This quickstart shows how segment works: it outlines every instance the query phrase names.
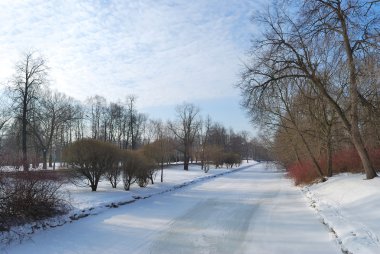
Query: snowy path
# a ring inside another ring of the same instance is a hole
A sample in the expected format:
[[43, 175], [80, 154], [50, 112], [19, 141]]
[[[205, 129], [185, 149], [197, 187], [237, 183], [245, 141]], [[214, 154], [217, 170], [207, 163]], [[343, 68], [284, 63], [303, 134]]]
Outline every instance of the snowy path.
[[291, 185], [291, 181], [283, 178], [283, 173], [265, 169], [263, 163], [238, 172], [195, 184], [173, 192], [160, 195], [83, 219], [75, 223], [37, 233], [30, 240], [6, 248], [7, 253], [152, 253], [340, 253], [339, 248], [325, 227], [320, 223], [300, 191]]

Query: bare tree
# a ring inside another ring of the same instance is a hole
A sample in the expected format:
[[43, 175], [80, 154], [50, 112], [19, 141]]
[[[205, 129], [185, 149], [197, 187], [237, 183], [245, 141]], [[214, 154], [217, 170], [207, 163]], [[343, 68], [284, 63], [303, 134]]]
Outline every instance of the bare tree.
[[242, 131], [240, 134], [241, 138], [242, 136], [243, 142], [243, 154], [242, 154], [246, 159], [247, 164], [249, 161], [250, 146], [249, 143], [249, 132], [247, 131]]
[[127, 97], [127, 118], [128, 122], [127, 141], [126, 139], [127, 146], [128, 148], [129, 140], [130, 138], [131, 140], [131, 149], [134, 150], [136, 149], [136, 143], [135, 136], [136, 138], [135, 131], [136, 133], [135, 126], [137, 119], [137, 113], [135, 107], [136, 100], [136, 96], [132, 95]]
[[[14, 154], [9, 154], [9, 150], [10, 152], [12, 150], [7, 143], [9, 138], [10, 128], [12, 125], [12, 120], [11, 107], [10, 103], [9, 103], [4, 100], [3, 99], [0, 103], [0, 167], [6, 165], [11, 165], [10, 162], [10, 158], [14, 157]], [[16, 144], [11, 144], [12, 147]]]
[[21, 123], [22, 160], [23, 167], [25, 171], [29, 170], [28, 154], [27, 149], [28, 127], [31, 113], [34, 109], [33, 106], [38, 97], [41, 87], [47, 83], [47, 68], [45, 60], [40, 56], [35, 53], [26, 53], [21, 61], [16, 64], [16, 72], [10, 88], [13, 96], [15, 110], [19, 111], [19, 119]]
[[240, 87], [243, 93], [245, 106], [254, 113], [252, 101], [260, 100], [265, 91], [269, 90], [281, 80], [283, 85], [290, 84], [289, 79], [306, 80], [320, 96], [324, 97], [329, 104], [336, 112], [348, 133], [361, 159], [367, 179], [375, 178], [376, 173], [371, 163], [360, 132], [359, 111], [360, 102], [366, 101], [365, 95], [360, 93], [360, 87], [358, 83], [361, 67], [359, 63], [369, 54], [378, 54], [379, 42], [379, 18], [374, 6], [378, 3], [365, 1], [325, 0], [310, 1], [306, 0], [299, 6], [291, 6], [288, 13], [283, 9], [277, 9], [258, 19], [266, 28], [264, 38], [255, 42], [252, 53], [256, 61], [247, 67]]
[[30, 127], [37, 140], [38, 143], [42, 150], [43, 156], [43, 169], [47, 169], [47, 156], [49, 153], [49, 166], [52, 166], [52, 155], [51, 151], [54, 137], [56, 136], [56, 132], [62, 125], [71, 120], [73, 116], [70, 112], [71, 108], [70, 100], [66, 96], [61, 93], [57, 92], [52, 93], [52, 92], [48, 90], [43, 93], [41, 97], [38, 101], [38, 109], [33, 112], [30, 122]]
[[210, 159], [208, 155], [209, 155], [208, 151], [209, 142], [210, 130], [212, 123], [211, 117], [209, 116], [207, 116], [206, 120], [202, 122], [202, 124], [200, 130], [201, 134], [200, 135], [200, 145], [201, 149], [200, 153], [201, 161], [201, 168], [207, 173], [209, 169], [209, 163]]
[[92, 138], [97, 139], [101, 139], [102, 135], [101, 125], [104, 120], [106, 104], [106, 99], [101, 96], [97, 95], [86, 100], [89, 105], [89, 111], [88, 117], [90, 118], [91, 130], [91, 134]]
[[123, 123], [123, 118], [125, 109], [121, 104], [117, 103], [110, 103], [109, 108], [109, 115], [110, 113], [109, 120], [109, 129], [108, 133], [109, 135], [108, 140], [112, 142], [115, 142], [120, 146], [118, 147], [122, 147], [122, 144], [121, 144], [123, 132], [125, 128], [125, 123]]
[[208, 142], [209, 144], [218, 146], [223, 148], [224, 150], [227, 149], [228, 138], [227, 131], [225, 127], [219, 123], [215, 123], [210, 127], [209, 131], [209, 135]]
[[160, 177], [160, 181], [163, 182], [164, 172], [164, 165], [169, 159], [174, 150], [173, 143], [169, 136], [167, 132], [167, 126], [163, 124], [161, 120], [151, 120], [151, 124], [155, 131], [154, 141], [149, 143], [145, 145], [143, 149], [144, 153], [148, 158], [152, 158], [160, 168], [161, 173]]
[[190, 157], [191, 148], [197, 133], [198, 133], [201, 123], [200, 119], [198, 118], [199, 110], [196, 106], [192, 104], [184, 103], [184, 104], [177, 106], [176, 110], [177, 114], [177, 122], [169, 122], [169, 128], [178, 139], [179, 139], [181, 146], [179, 149], [183, 154], [184, 160], [184, 170], [188, 170], [188, 168]]

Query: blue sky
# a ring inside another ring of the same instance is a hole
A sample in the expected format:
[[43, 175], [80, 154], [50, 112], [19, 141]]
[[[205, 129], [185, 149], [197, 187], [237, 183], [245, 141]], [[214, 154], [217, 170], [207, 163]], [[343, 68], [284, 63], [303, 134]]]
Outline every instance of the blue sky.
[[263, 4], [253, 0], [183, 0], [179, 1], [159, 0], [51, 0], [0, 0], [0, 83], [6, 84], [13, 74], [15, 63], [20, 60], [23, 52], [36, 50], [44, 55], [50, 68], [51, 87], [77, 99], [83, 101], [87, 98], [96, 94], [103, 96], [109, 101], [123, 101], [127, 95], [137, 95], [137, 102], [139, 110], [146, 113], [152, 118], [170, 119], [174, 113], [175, 106], [184, 102], [191, 102], [200, 106], [202, 115], [210, 115], [213, 119], [237, 130], [253, 130], [246, 115], [239, 105], [240, 98], [239, 92], [234, 86], [238, 81], [245, 53], [249, 48], [251, 35], [257, 30], [250, 21], [250, 17], [255, 12], [263, 8]]

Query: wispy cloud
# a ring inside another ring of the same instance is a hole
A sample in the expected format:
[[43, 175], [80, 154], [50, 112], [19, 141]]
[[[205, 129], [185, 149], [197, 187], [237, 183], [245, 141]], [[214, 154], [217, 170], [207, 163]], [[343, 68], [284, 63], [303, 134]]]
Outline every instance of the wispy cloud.
[[236, 83], [239, 66], [239, 59], [247, 48], [250, 33], [252, 28], [249, 23], [250, 16], [258, 4], [250, 0], [196, 0], [192, 1], [144, 0], [140, 1], [110, 0], [90, 0], [86, 1], [70, 0], [47, 1], [43, 0], [1, 0], [0, 5], [0, 63], [0, 80], [4, 82], [12, 75], [15, 62], [20, 59], [20, 52], [36, 49], [42, 52], [48, 59], [53, 87], [81, 100], [98, 93], [111, 100], [123, 100], [127, 94], [138, 94], [140, 107], [181, 103], [183, 100], [220, 98], [238, 94], [231, 84]]

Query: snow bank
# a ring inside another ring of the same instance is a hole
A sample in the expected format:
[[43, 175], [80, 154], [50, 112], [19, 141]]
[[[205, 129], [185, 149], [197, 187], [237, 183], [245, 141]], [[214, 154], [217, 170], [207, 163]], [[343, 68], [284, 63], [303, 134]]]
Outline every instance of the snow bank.
[[231, 169], [222, 168], [216, 169], [210, 169], [209, 173], [204, 173], [199, 165], [190, 165], [188, 171], [183, 171], [183, 165], [170, 166], [164, 170], [164, 183], [156, 182], [152, 185], [150, 184], [144, 188], [139, 188], [136, 184], [132, 185], [130, 191], [125, 191], [121, 182], [116, 189], [113, 189], [108, 181], [103, 181], [99, 183], [98, 190], [93, 193], [89, 187], [79, 187], [72, 184], [68, 184], [63, 187], [63, 191], [67, 193], [68, 198], [72, 206], [71, 210], [68, 214], [12, 228], [9, 232], [0, 232], [0, 245], [8, 243], [15, 240], [21, 241], [36, 232], [42, 230], [63, 225], [67, 223], [71, 223], [85, 217], [98, 214], [110, 208], [114, 208], [134, 202], [140, 199], [145, 199], [155, 195], [161, 194], [212, 178], [244, 169], [256, 163], [254, 160], [248, 163], [244, 163], [239, 167]]
[[371, 253], [380, 253], [380, 243], [379, 239], [380, 233], [379, 207], [380, 201], [380, 179], [378, 178], [371, 180], [362, 180], [366, 177], [361, 174], [341, 174], [331, 178], [325, 182], [303, 187], [302, 190], [310, 202], [311, 207], [315, 209], [324, 224], [326, 224], [335, 235], [344, 253], [366, 254]]

